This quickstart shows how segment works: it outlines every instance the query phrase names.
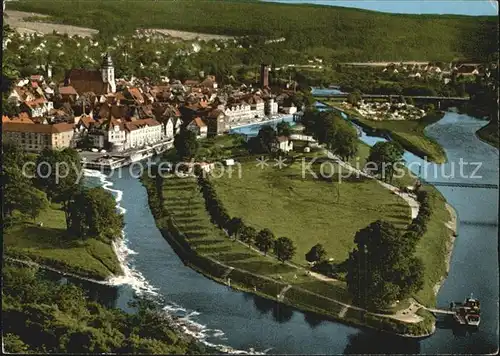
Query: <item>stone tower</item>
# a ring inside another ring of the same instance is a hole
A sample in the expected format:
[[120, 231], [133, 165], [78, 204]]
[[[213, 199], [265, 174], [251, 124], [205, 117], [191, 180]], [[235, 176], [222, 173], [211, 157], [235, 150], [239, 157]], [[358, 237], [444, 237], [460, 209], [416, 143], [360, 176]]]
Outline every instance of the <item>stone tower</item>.
[[114, 66], [111, 57], [108, 52], [103, 58], [103, 61], [101, 67], [102, 81], [107, 84], [108, 84], [108, 91], [112, 93], [116, 93], [116, 87], [114, 71]]

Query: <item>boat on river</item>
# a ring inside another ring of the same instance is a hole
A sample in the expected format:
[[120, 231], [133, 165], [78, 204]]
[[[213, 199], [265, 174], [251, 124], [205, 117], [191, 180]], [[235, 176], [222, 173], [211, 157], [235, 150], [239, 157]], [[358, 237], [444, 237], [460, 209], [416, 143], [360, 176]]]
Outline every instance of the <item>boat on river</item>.
[[474, 327], [478, 327], [480, 323], [480, 301], [472, 297], [464, 299], [466, 300], [462, 303], [451, 303], [450, 309], [455, 312], [454, 319], [458, 324], [468, 326]]

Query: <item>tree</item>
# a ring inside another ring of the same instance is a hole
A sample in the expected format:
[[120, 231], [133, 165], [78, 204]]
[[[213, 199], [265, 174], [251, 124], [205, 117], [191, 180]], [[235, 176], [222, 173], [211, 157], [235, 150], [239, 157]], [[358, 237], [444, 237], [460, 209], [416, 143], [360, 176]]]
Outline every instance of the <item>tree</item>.
[[305, 257], [308, 262], [320, 262], [324, 260], [326, 256], [326, 251], [323, 246], [323, 245], [318, 243], [311, 248], [309, 252], [305, 254]]
[[81, 185], [82, 169], [81, 161], [77, 151], [71, 148], [67, 148], [61, 151], [45, 149], [39, 155], [36, 163], [37, 167], [35, 181], [36, 185], [46, 192], [49, 200], [59, 202], [66, 204], [73, 191]]
[[296, 250], [296, 248], [292, 240], [286, 237], [280, 237], [275, 241], [274, 246], [274, 252], [278, 259], [280, 261], [283, 263], [292, 259], [295, 254]]
[[262, 229], [257, 235], [255, 239], [255, 244], [259, 250], [263, 252], [267, 255], [267, 252], [273, 247], [274, 243], [275, 237], [271, 230], [267, 229]]
[[38, 217], [41, 212], [49, 207], [49, 203], [46, 195], [43, 191], [33, 188], [29, 190], [27, 196], [26, 194], [28, 204], [26, 206], [27, 210], [28, 208], [30, 217], [34, 220]]
[[238, 235], [242, 230], [244, 225], [242, 219], [240, 218], [233, 218], [228, 222], [227, 226], [227, 230], [229, 235], [233, 237], [237, 237]]
[[291, 134], [291, 127], [289, 123], [284, 121], [282, 121], [277, 124], [277, 135], [280, 136], [284, 136], [289, 137]]
[[358, 135], [356, 129], [344, 119], [336, 115], [333, 119], [334, 124], [336, 128], [334, 134], [331, 139], [330, 145], [333, 149], [334, 153], [341, 157], [345, 161], [355, 156], [357, 152], [358, 148]]
[[404, 151], [398, 143], [394, 141], [388, 142], [379, 142], [370, 148], [370, 154], [367, 160], [367, 166], [372, 164], [376, 165], [369, 170], [374, 170], [374, 173], [380, 175], [383, 180], [392, 182], [393, 175], [396, 170], [397, 166], [403, 162], [403, 155]]
[[348, 94], [347, 98], [347, 102], [354, 106], [358, 105], [362, 98], [361, 92], [359, 90], [355, 90], [355, 91]]
[[196, 137], [196, 134], [193, 132], [184, 128], [175, 136], [174, 141], [174, 146], [176, 150], [178, 156], [180, 160], [189, 160], [195, 156], [199, 147], [199, 144]]
[[245, 242], [250, 246], [251, 244], [255, 239], [257, 235], [257, 233], [256, 229], [250, 226], [244, 226], [241, 230], [239, 237], [241, 241]]
[[408, 241], [404, 239], [398, 229], [392, 224], [379, 220], [358, 231], [355, 236], [355, 249], [350, 253], [348, 261], [347, 284], [354, 301], [359, 305], [369, 308], [382, 308], [392, 304], [395, 300], [403, 298], [417, 291], [422, 287], [423, 279], [423, 265], [421, 260], [411, 255], [413, 249], [409, 246], [415, 243], [415, 240]]
[[69, 232], [81, 238], [94, 237], [99, 237], [108, 240], [112, 240], [120, 236], [124, 224], [122, 215], [117, 212], [116, 203], [111, 193], [100, 187], [84, 189], [75, 193], [69, 203], [68, 208], [68, 228]]

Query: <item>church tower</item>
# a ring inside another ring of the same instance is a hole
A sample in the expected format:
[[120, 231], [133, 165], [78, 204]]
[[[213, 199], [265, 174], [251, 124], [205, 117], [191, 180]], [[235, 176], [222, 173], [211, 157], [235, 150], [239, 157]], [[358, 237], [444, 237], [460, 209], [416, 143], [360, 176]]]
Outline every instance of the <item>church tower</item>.
[[116, 86], [114, 72], [114, 66], [111, 57], [108, 52], [103, 58], [103, 61], [101, 67], [102, 81], [107, 84], [108, 84], [108, 91], [112, 93], [116, 93]]

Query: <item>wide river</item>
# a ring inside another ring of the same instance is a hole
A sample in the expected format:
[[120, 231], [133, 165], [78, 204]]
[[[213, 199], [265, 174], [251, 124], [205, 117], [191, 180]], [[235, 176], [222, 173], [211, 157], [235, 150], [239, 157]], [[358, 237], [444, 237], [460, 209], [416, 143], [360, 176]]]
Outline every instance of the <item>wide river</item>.
[[[88, 184], [102, 184], [114, 193], [121, 208], [125, 213], [125, 238], [119, 250], [126, 269], [125, 276], [112, 281], [117, 291], [114, 295], [114, 304], [125, 310], [134, 293], [147, 294], [157, 297], [167, 311], [180, 317], [185, 329], [207, 343], [226, 346], [228, 351], [302, 354], [381, 353], [491, 353], [498, 349], [498, 219], [498, 190], [473, 188], [437, 187], [457, 211], [459, 223], [449, 274], [438, 295], [438, 306], [447, 307], [450, 301], [461, 301], [472, 292], [482, 303], [482, 320], [479, 330], [472, 334], [464, 334], [446, 327], [438, 328], [435, 334], [421, 341], [400, 338], [360, 329], [329, 321], [283, 306], [275, 307], [273, 303], [213, 282], [184, 265], [161, 235], [149, 210], [145, 188], [126, 168], [120, 176], [105, 177], [96, 173], [87, 178]], [[449, 111], [443, 119], [427, 128], [427, 134], [440, 142], [446, 151], [449, 161], [443, 165], [431, 165], [421, 171], [429, 181], [447, 181], [477, 183], [499, 183], [498, 150], [480, 141], [474, 134], [485, 122]], [[406, 152], [405, 159], [408, 164], [415, 162], [423, 164], [422, 159]], [[383, 139], [363, 135], [362, 140], [371, 145]], [[470, 163], [460, 173], [459, 164], [460, 160]], [[412, 164], [413, 171], [418, 171], [418, 164]], [[482, 164], [477, 172], [473, 172], [477, 164]], [[472, 173], [483, 178], [472, 179]], [[134, 167], [131, 173], [136, 173], [140, 168]]]

